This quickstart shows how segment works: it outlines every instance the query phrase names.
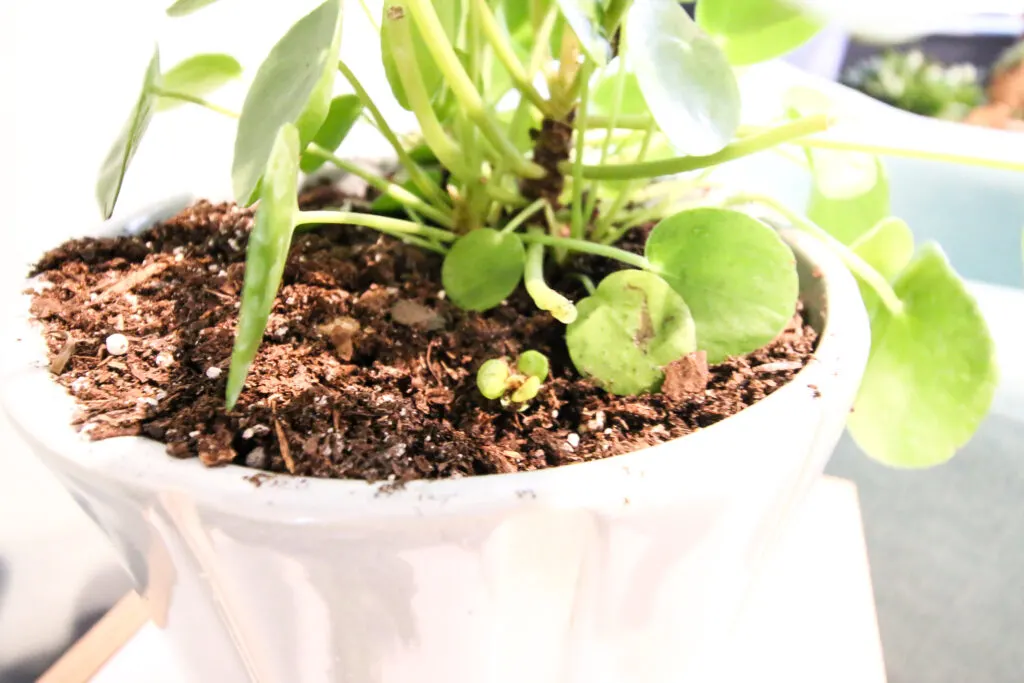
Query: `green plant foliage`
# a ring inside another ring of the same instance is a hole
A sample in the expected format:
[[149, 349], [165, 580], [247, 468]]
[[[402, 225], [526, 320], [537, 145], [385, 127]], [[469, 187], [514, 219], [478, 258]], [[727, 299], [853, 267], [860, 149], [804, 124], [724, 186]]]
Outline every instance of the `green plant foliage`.
[[[197, 97], [203, 97], [213, 92], [242, 75], [242, 66], [230, 55], [214, 53], [196, 55], [182, 61], [163, 74], [161, 86], [162, 90]], [[185, 104], [181, 100], [163, 97], [158, 101], [158, 110], [164, 110]]]
[[681, 212], [660, 221], [651, 233], [646, 245], [646, 254], [654, 271], [660, 274], [687, 303], [696, 325], [698, 347], [706, 352], [710, 363], [720, 362], [728, 357], [747, 353], [767, 344], [781, 332], [794, 314], [798, 292], [798, 281], [793, 253], [772, 228], [742, 212], [713, 208], [700, 208]]
[[185, 16], [216, 2], [218, 0], [178, 0], [165, 10], [168, 16], [175, 17], [180, 17]]
[[492, 400], [498, 399], [505, 393], [511, 372], [507, 362], [503, 359], [489, 359], [482, 364], [478, 371], [476, 380], [478, 389], [483, 396]]
[[605, 65], [610, 57], [611, 48], [607, 40], [601, 33], [602, 17], [601, 6], [598, 0], [556, 0], [560, 10], [566, 22], [577, 37], [581, 47], [588, 57], [599, 66]]
[[897, 280], [894, 287], [905, 308], [901, 315], [879, 309], [872, 326], [872, 351], [848, 427], [855, 440], [870, 456], [894, 467], [927, 467], [947, 461], [975, 432], [991, 404], [997, 380], [994, 346], [979, 308], [938, 247], [928, 244]]
[[852, 250], [890, 282], [894, 281], [897, 277], [910, 262], [914, 254], [914, 235], [906, 222], [896, 217], [887, 217], [874, 225], [870, 230], [859, 237], [850, 245]]
[[621, 69], [626, 68], [622, 60], [617, 57], [610, 62], [607, 68], [598, 73], [591, 88], [588, 112], [593, 115], [610, 116], [618, 103], [618, 111], [620, 115], [642, 116], [647, 114], [649, 110], [641, 92], [635, 73], [629, 71], [625, 74], [621, 99], [617, 98], [618, 91], [617, 80], [620, 75]]
[[606, 390], [619, 395], [639, 394], [658, 390], [664, 378], [663, 367], [697, 349], [697, 342], [694, 322], [686, 303], [665, 280], [653, 273], [636, 270], [622, 270], [607, 276], [598, 286], [594, 294], [577, 303], [578, 319], [567, 327], [566, 340], [570, 356], [576, 368], [584, 375], [592, 378]]
[[154, 90], [160, 85], [160, 72], [159, 51], [155, 50], [146, 71], [140, 92], [128, 120], [124, 124], [118, 137], [111, 147], [100, 169], [96, 187], [96, 195], [104, 218], [109, 218], [113, 213], [124, 179], [128, 167], [136, 152], [153, 114], [156, 97]]
[[890, 194], [886, 170], [881, 160], [870, 155], [854, 152], [844, 152], [829, 150], [814, 150], [810, 155], [813, 181], [807, 212], [809, 218], [845, 244], [850, 244], [890, 214]]
[[[403, 209], [403, 205], [388, 195], [381, 195], [372, 202], [370, 210], [376, 213], [389, 214], [400, 213]], [[424, 194], [413, 180], [406, 178], [399, 183], [401, 187], [424, 200], [425, 198]], [[442, 173], [440, 169], [435, 167], [425, 169], [426, 176], [436, 185], [440, 185]]]
[[[326, 119], [311, 141], [321, 148], [329, 152], [334, 152], [342, 143], [358, 119], [363, 109], [360, 99], [354, 95], [341, 95], [334, 98], [331, 102]], [[321, 167], [326, 162], [323, 158], [315, 155], [303, 153], [300, 165], [303, 172], [312, 173]]]
[[696, 6], [696, 20], [699, 26], [720, 44], [730, 62], [736, 65], [746, 65], [764, 61], [780, 56], [804, 44], [820, 30], [821, 24], [805, 13], [781, 0], [700, 0]]
[[285, 123], [281, 128], [272, 147], [263, 178], [260, 201], [247, 249], [246, 266], [238, 325], [227, 385], [227, 402], [229, 410], [233, 407], [241, 392], [244, 382], [259, 346], [280, 284], [298, 212], [297, 197], [297, 186], [300, 140], [297, 128], [292, 123]]
[[313, 139], [327, 117], [331, 101], [336, 61], [341, 33], [341, 0], [328, 0], [301, 19], [282, 37], [259, 68], [243, 105], [235, 142], [232, 177], [235, 198], [241, 205], [251, 203], [272, 148], [276, 133], [285, 123], [293, 123], [299, 132], [301, 148]]
[[[421, 72], [426, 89], [434, 102], [436, 109], [442, 109], [445, 82], [441, 72], [437, 66], [423, 37], [407, 9], [404, 0], [385, 0], [383, 7], [383, 15], [381, 25], [381, 53], [386, 78], [397, 101], [405, 109], [412, 110], [398, 71], [392, 46], [395, 39], [394, 24], [395, 20], [402, 20], [408, 23], [412, 38], [417, 64]], [[434, 5], [449, 40], [454, 40], [458, 35], [462, 17], [461, 0], [435, 0]]]
[[549, 374], [550, 364], [546, 356], [535, 350], [528, 350], [520, 354], [517, 364], [518, 371], [526, 376], [535, 377], [542, 381], [546, 380]]
[[631, 5], [626, 23], [626, 34], [632, 63], [639, 87], [654, 119], [679, 153], [689, 155], [709, 155], [721, 150], [733, 137], [740, 122], [740, 93], [732, 68], [718, 44], [700, 30], [675, 0], [647, 0]]
[[519, 236], [513, 233], [504, 234], [492, 229], [476, 229], [458, 239], [451, 248], [444, 260], [442, 271], [442, 282], [449, 299], [464, 310], [483, 311], [497, 306], [515, 290], [522, 278], [525, 265], [525, 248]]

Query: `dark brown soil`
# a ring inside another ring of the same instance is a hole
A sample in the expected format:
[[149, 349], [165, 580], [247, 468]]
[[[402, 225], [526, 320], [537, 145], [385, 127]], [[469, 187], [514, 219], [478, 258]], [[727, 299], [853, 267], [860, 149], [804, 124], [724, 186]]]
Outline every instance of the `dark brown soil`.
[[[447, 302], [441, 289], [439, 256], [354, 227], [327, 227], [297, 235], [260, 353], [236, 409], [226, 414], [223, 397], [234, 332], [251, 210], [201, 202], [141, 237], [74, 240], [47, 254], [34, 271], [47, 285], [34, 295], [33, 312], [44, 323], [55, 378], [76, 397], [81, 412], [75, 422], [94, 439], [141, 434], [164, 442], [172, 455], [215, 465], [230, 463], [305, 476], [403, 481], [531, 470], [607, 457], [678, 437], [732, 415], [788, 382], [811, 356], [817, 335], [796, 316], [789, 329], [764, 350], [710, 368], [696, 355], [669, 367], [665, 393], [635, 397], [611, 397], [578, 376], [567, 359], [563, 326], [520, 293], [487, 314], [464, 313]], [[512, 357], [531, 347], [551, 358], [552, 376], [528, 410], [513, 413], [482, 397], [475, 388], [475, 371], [484, 360], [504, 354]], [[598, 278], [616, 266], [588, 256], [574, 265]], [[118, 332], [129, 339], [126, 355], [110, 355], [104, 342]], [[303, 205], [325, 205], [340, 198], [322, 189], [304, 197]], [[574, 298], [584, 295], [575, 279], [556, 284]], [[635, 232], [624, 244], [638, 249], [644, 235]]]

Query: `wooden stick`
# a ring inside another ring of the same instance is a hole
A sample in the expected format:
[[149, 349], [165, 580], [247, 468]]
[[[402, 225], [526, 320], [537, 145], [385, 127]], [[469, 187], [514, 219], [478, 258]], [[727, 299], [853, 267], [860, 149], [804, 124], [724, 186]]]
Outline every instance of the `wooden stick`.
[[38, 679], [36, 683], [87, 683], [97, 671], [121, 649], [141, 628], [149, 618], [149, 611], [145, 601], [133, 591], [126, 595], [56, 662]]

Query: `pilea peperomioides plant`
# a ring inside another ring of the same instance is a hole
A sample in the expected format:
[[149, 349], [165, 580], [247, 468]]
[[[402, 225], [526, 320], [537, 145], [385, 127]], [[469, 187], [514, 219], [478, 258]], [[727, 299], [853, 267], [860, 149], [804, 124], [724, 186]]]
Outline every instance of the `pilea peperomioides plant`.
[[[236, 202], [259, 205], [249, 245], [242, 303], [226, 396], [229, 407], [237, 401], [267, 325], [293, 234], [311, 225], [338, 224], [369, 228], [444, 255], [442, 278], [447, 298], [468, 311], [487, 311], [523, 286], [537, 306], [565, 324], [567, 351], [577, 370], [611, 393], [636, 394], [660, 390], [666, 365], [699, 350], [713, 363], [763, 347], [782, 331], [797, 307], [798, 279], [792, 252], [764, 215], [815, 236], [832, 247], [859, 280], [872, 320], [873, 350], [849, 428], [871, 456], [896, 466], [926, 466], [947, 460], [976, 430], [992, 399], [996, 379], [993, 346], [976, 304], [936, 246], [915, 250], [911, 230], [890, 214], [885, 169], [877, 158], [857, 151], [829, 149], [812, 136], [828, 128], [833, 116], [814, 93], [793, 93], [790, 118], [767, 128], [742, 127], [736, 68], [778, 56], [814, 36], [819, 22], [777, 0], [700, 0], [694, 21], [675, 0], [385, 0], [379, 22], [384, 69], [396, 101], [415, 115], [421, 131], [414, 145], [393, 130], [350, 67], [339, 59], [342, 0], [327, 0], [289, 29], [256, 72], [238, 119], [232, 176]], [[203, 99], [214, 87], [240, 73], [238, 63], [222, 55], [199, 55], [163, 74], [154, 54], [134, 110], [100, 177], [97, 196], [106, 215], [112, 212], [124, 174], [153, 112], [168, 103], [189, 102], [235, 116]], [[802, 146], [814, 182], [811, 203], [803, 216], [766, 197], [695, 192], [718, 164], [787, 144]], [[381, 194], [371, 211], [299, 210], [296, 198], [300, 172], [312, 172], [326, 162], [357, 175]], [[478, 386], [484, 395], [522, 410], [548, 374], [524, 354], [517, 360], [479, 358]], [[387, 179], [336, 156], [335, 151], [360, 118], [377, 129], [392, 146], [402, 172]], [[574, 251], [606, 257], [621, 266], [597, 284], [583, 278], [590, 295], [573, 302], [547, 284], [552, 269], [569, 268]], [[631, 227], [653, 224], [642, 255], [615, 246]], [[183, 15], [213, 0], [178, 0], [168, 14]], [[334, 96], [336, 80], [352, 93]]]

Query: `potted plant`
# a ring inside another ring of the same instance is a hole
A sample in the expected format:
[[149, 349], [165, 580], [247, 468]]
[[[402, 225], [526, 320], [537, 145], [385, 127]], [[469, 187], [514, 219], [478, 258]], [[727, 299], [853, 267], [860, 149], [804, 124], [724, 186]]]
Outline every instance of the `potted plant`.
[[[790, 119], [766, 128], [742, 128], [735, 68], [775, 57], [813, 36], [819, 23], [773, 0], [702, 0], [693, 21], [673, 0], [444, 1], [386, 0], [380, 22], [383, 62], [393, 93], [421, 124], [416, 141], [396, 135], [347, 64], [337, 61], [343, 4], [326, 0], [287, 31], [259, 68], [240, 112], [232, 173], [235, 202], [201, 202], [111, 223], [98, 235], [65, 243], [40, 258], [6, 359], [5, 406], [18, 428], [119, 548], [161, 627], [182, 647], [196, 680], [323, 681], [658, 681], [710, 675], [752, 575], [791, 508], [822, 469], [845, 424], [870, 455], [896, 467], [943, 463], [974, 433], [992, 398], [996, 375], [991, 341], [977, 307], [936, 246], [914, 247], [911, 231], [889, 213], [884, 169], [875, 157], [826, 148], [827, 104], [810, 92], [793, 92]], [[104, 215], [111, 216], [128, 165], [155, 110], [187, 101], [233, 117], [205, 98], [240, 69], [229, 56], [203, 54], [165, 71], [154, 53], [135, 107], [101, 171], [97, 192]], [[707, 176], [718, 165], [785, 144], [803, 146], [815, 189], [805, 216], [765, 197], [718, 191]], [[393, 146], [397, 168], [367, 168], [333, 153], [362, 116]], [[362, 191], [298, 179], [327, 163], [366, 183]], [[168, 13], [184, 14], [211, 0], [179, 0]], [[511, 89], [520, 96], [511, 111], [497, 105]], [[337, 74], [353, 92], [333, 98]]]

